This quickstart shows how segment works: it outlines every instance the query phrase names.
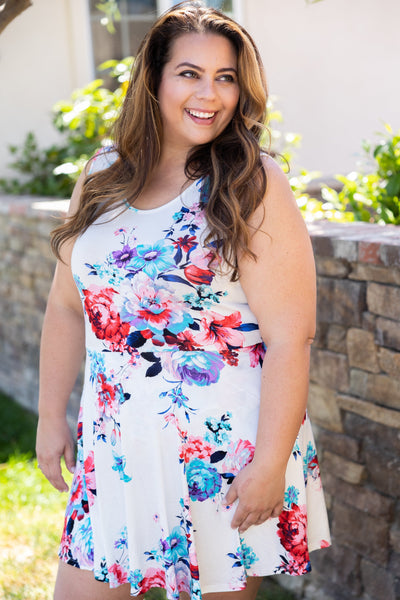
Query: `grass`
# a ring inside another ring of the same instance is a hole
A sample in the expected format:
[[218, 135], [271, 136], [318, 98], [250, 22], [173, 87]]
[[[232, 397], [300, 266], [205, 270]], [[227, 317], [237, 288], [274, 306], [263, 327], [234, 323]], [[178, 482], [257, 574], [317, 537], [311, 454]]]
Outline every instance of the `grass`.
[[[37, 468], [34, 456], [34, 449], [37, 418], [19, 406], [12, 400], [0, 393], [0, 413], [2, 417], [2, 426], [0, 430], [0, 600], [51, 600], [58, 560], [57, 553], [62, 526], [66, 500], [66, 495], [58, 492], [51, 486]], [[294, 600], [294, 596], [279, 586], [272, 580], [266, 578], [256, 600]], [[154, 589], [145, 596], [150, 600], [165, 600], [164, 590]], [[70, 481], [71, 477], [66, 471], [65, 478]]]

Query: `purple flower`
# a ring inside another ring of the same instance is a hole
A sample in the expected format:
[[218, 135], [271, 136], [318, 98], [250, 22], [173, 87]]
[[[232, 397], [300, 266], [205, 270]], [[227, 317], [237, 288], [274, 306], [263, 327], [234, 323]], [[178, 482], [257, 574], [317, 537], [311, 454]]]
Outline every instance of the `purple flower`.
[[196, 458], [188, 463], [186, 471], [190, 498], [194, 501], [204, 501], [208, 498], [213, 497], [221, 490], [221, 477], [217, 470], [201, 459]]
[[219, 354], [215, 352], [199, 351], [174, 351], [167, 357], [168, 361], [166, 368], [176, 376], [189, 385], [206, 386], [218, 382], [221, 370], [224, 366], [224, 363]]
[[121, 251], [113, 251], [112, 256], [118, 268], [124, 268], [128, 264], [130, 260], [136, 256], [136, 249], [132, 248], [131, 249], [128, 245], [124, 245]]

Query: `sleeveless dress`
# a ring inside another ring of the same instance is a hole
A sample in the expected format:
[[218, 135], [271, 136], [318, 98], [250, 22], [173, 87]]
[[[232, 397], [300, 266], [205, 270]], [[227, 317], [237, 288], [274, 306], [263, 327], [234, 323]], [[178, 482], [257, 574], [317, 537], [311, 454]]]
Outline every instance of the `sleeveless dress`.
[[[177, 198], [158, 208], [143, 211], [131, 207], [104, 215], [76, 240], [72, 257], [72, 270], [84, 307], [87, 347], [85, 380], [79, 417], [77, 463], [67, 508], [60, 553], [61, 560], [80, 568], [92, 570], [95, 578], [114, 587], [130, 582], [133, 597], [155, 587], [166, 588], [167, 599], [179, 599], [179, 592], [189, 592], [191, 599], [201, 600], [201, 594], [244, 589], [247, 576], [262, 576], [280, 573], [300, 575], [310, 571], [309, 551], [330, 545], [328, 524], [315, 447], [309, 419], [305, 416], [287, 466], [284, 505], [281, 515], [240, 534], [229, 526], [237, 503], [227, 508], [220, 503], [238, 471], [252, 460], [257, 429], [262, 362], [266, 350], [240, 284], [209, 268], [209, 251], [202, 243], [206, 229], [204, 207], [207, 200], [207, 179], [195, 181]], [[92, 170], [104, 169], [117, 157], [114, 151], [97, 155]]]

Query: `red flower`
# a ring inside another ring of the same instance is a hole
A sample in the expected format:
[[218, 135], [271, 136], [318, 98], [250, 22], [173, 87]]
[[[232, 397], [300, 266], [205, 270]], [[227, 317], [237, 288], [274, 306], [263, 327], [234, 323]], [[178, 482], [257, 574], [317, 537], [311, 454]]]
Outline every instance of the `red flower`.
[[214, 272], [208, 269], [204, 269], [200, 268], [193, 264], [191, 264], [183, 269], [186, 277], [190, 283], [197, 285], [209, 285], [212, 281], [214, 277]]
[[71, 504], [76, 504], [81, 502], [83, 497], [83, 484], [82, 471], [78, 465], [76, 470], [72, 488], [71, 492], [71, 496], [70, 500]]
[[308, 563], [309, 559], [307, 541], [307, 515], [305, 506], [299, 506], [292, 504], [291, 510], [283, 510], [279, 516], [278, 533], [282, 545], [299, 564]]
[[117, 562], [108, 567], [108, 571], [114, 575], [115, 581], [119, 584], [129, 583], [128, 582], [128, 574], [126, 570]]
[[95, 473], [94, 456], [94, 452], [90, 451], [84, 462], [85, 481], [88, 500], [90, 506], [92, 506], [94, 502], [96, 494], [96, 480]]
[[178, 248], [179, 247], [181, 248], [186, 252], [190, 251], [189, 250], [197, 245], [196, 238], [196, 236], [192, 236], [186, 235], [183, 237], [179, 237], [177, 241], [173, 241], [174, 246]]
[[190, 330], [184, 330], [186, 331], [180, 332], [176, 335], [172, 335], [168, 334], [165, 335], [165, 340], [169, 345], [178, 346], [179, 350], [188, 351], [192, 351], [197, 349], [197, 347], [193, 334]]
[[117, 351], [122, 351], [125, 346], [125, 339], [129, 333], [130, 323], [122, 322], [120, 316], [112, 302], [113, 296], [116, 292], [111, 288], [101, 288], [93, 285], [91, 290], [88, 289], [83, 291], [85, 297], [84, 306], [93, 330], [98, 339], [109, 341], [112, 350]]
[[238, 366], [239, 361], [238, 356], [238, 352], [228, 349], [224, 350], [220, 352], [223, 359], [225, 361], [231, 366]]
[[194, 458], [208, 458], [211, 454], [214, 448], [207, 441], [203, 440], [203, 438], [195, 436], [189, 436], [186, 442], [181, 446], [180, 453], [180, 459], [187, 463]]
[[[108, 382], [106, 377], [104, 373], [99, 373], [97, 376], [98, 387], [97, 388], [98, 395], [97, 398], [98, 402], [98, 406], [100, 413], [110, 417], [114, 416], [118, 410], [120, 397], [120, 390], [113, 385]], [[115, 393], [118, 392], [118, 395]]]
[[152, 588], [155, 587], [165, 588], [165, 573], [163, 570], [154, 568], [155, 567], [149, 567], [146, 571], [145, 575], [141, 582], [140, 587], [140, 593], [144, 594]]

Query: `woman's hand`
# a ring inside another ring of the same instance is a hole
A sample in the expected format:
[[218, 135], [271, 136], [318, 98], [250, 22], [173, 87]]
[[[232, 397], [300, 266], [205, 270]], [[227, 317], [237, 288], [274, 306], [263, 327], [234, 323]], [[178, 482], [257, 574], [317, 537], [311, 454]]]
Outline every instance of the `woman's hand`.
[[261, 467], [253, 461], [242, 469], [235, 478], [229, 490], [224, 499], [223, 504], [230, 505], [238, 499], [239, 501], [230, 526], [235, 529], [238, 528], [239, 533], [243, 533], [252, 525], [258, 525], [264, 522], [271, 517], [278, 517], [283, 507], [283, 503], [285, 487], [285, 469], [274, 472]]
[[74, 445], [70, 430], [67, 421], [65, 417], [40, 417], [38, 424], [36, 446], [36, 450], [38, 466], [45, 476], [54, 487], [61, 492], [69, 490], [68, 486], [62, 475], [60, 459], [64, 457], [65, 463], [68, 470], [73, 474], [75, 467], [75, 454]]

